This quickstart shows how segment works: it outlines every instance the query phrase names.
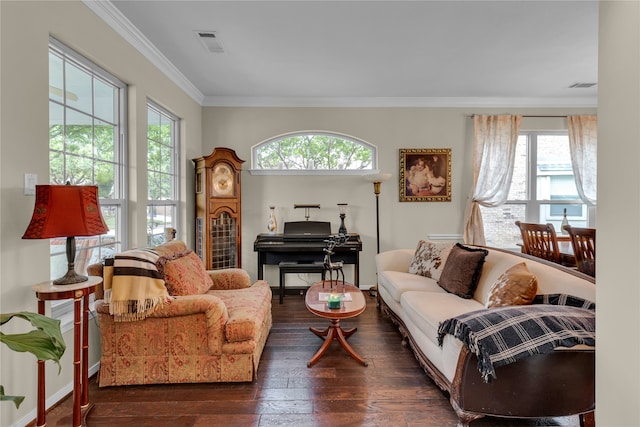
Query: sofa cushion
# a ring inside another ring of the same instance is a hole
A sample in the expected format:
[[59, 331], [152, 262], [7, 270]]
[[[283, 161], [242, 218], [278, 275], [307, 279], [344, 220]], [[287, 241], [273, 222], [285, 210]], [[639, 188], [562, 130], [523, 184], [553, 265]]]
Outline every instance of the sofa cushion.
[[437, 281], [439, 280], [448, 255], [454, 243], [449, 242], [436, 242], [420, 240], [418, 244], [411, 262], [408, 272], [431, 278]]
[[456, 243], [449, 253], [438, 284], [447, 291], [463, 298], [472, 298], [480, 277], [485, 258], [489, 252], [485, 249], [479, 248], [472, 248]]
[[170, 295], [177, 296], [203, 294], [209, 290], [213, 284], [211, 279], [206, 271], [200, 258], [192, 251], [188, 249], [186, 251], [174, 253], [170, 255], [161, 257], [157, 262], [158, 269], [164, 277], [165, 283]]
[[417, 328], [425, 334], [437, 346], [438, 330], [440, 323], [450, 318], [472, 311], [483, 309], [482, 304], [473, 299], [462, 299], [453, 294], [444, 292], [436, 294], [416, 291], [410, 291], [403, 294], [401, 300], [401, 305], [404, 310], [405, 322], [415, 324]]
[[522, 262], [511, 267], [504, 272], [492, 286], [490, 290], [486, 305], [486, 308], [515, 305], [526, 305], [531, 304], [536, 295], [538, 289], [536, 276], [530, 273], [525, 262]]
[[268, 283], [264, 281], [258, 281], [249, 288], [230, 290], [210, 290], [207, 294], [216, 296], [222, 300], [227, 307], [228, 319], [225, 325], [225, 337], [227, 342], [239, 342], [247, 340], [252, 340], [257, 338], [265, 320], [271, 314], [271, 290]]
[[437, 283], [435, 280], [422, 276], [405, 272], [391, 271], [383, 271], [378, 277], [378, 286], [383, 287], [396, 302], [400, 302], [400, 299], [403, 293], [409, 291], [421, 291], [442, 293], [446, 293]]

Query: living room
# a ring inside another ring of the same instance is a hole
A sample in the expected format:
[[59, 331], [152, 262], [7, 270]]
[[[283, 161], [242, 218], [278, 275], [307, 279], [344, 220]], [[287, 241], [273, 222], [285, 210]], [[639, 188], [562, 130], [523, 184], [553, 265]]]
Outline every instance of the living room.
[[[257, 234], [265, 232], [269, 205], [277, 206], [279, 222], [304, 219], [302, 211], [292, 209], [295, 203], [319, 203], [322, 209], [312, 212], [312, 219], [330, 221], [334, 230], [339, 226], [337, 202], [350, 204], [345, 222], [348, 230], [359, 233], [363, 241], [360, 282], [363, 289], [377, 283], [373, 258], [376, 252], [375, 199], [371, 183], [359, 176], [266, 176], [250, 174], [251, 147], [273, 136], [301, 130], [328, 130], [354, 136], [378, 147], [378, 168], [393, 175], [382, 187], [380, 198], [380, 250], [409, 247], [429, 235], [462, 235], [464, 209], [472, 183], [472, 165], [473, 114], [514, 114], [556, 116], [597, 113], [600, 145], [599, 158], [599, 193], [597, 226], [600, 230], [598, 283], [603, 284], [598, 291], [599, 331], [596, 422], [604, 426], [640, 425], [640, 417], [633, 410], [640, 396], [628, 379], [638, 377], [640, 352], [635, 342], [624, 352], [619, 352], [619, 326], [622, 322], [630, 336], [639, 336], [638, 272], [618, 267], [638, 263], [640, 246], [632, 236], [638, 236], [639, 195], [627, 189], [639, 181], [637, 117], [640, 113], [638, 94], [640, 13], [636, 2], [600, 2], [598, 92], [597, 106], [475, 105], [321, 107], [204, 106], [163, 73], [82, 2], [0, 2], [2, 46], [1, 174], [1, 295], [2, 313], [24, 310], [36, 311], [36, 300], [30, 286], [48, 279], [49, 247], [46, 242], [21, 240], [33, 207], [34, 197], [23, 195], [24, 174], [35, 173], [42, 184], [48, 175], [48, 77], [47, 52], [51, 35], [128, 83], [129, 160], [128, 247], [141, 247], [146, 245], [146, 188], [136, 172], [145, 170], [146, 126], [138, 126], [145, 116], [147, 98], [165, 106], [181, 119], [181, 214], [177, 237], [194, 246], [194, 172], [192, 159], [206, 155], [219, 146], [233, 148], [247, 163], [242, 174], [243, 196], [242, 265], [254, 279], [258, 272], [252, 245]], [[452, 201], [435, 203], [399, 203], [398, 198], [398, 150], [402, 148], [452, 148]], [[2, 384], [8, 392], [28, 396], [19, 411], [3, 405], [1, 425], [19, 425], [34, 418], [37, 380], [35, 359], [10, 352], [2, 346]], [[59, 376], [54, 368], [47, 371], [47, 386], [52, 402], [70, 392], [71, 370], [63, 368]], [[524, 118], [522, 129], [562, 130], [565, 125], [561, 118]], [[99, 340], [95, 324], [90, 325], [90, 366], [97, 364]], [[264, 277], [272, 284], [278, 284], [277, 270], [271, 268]], [[61, 365], [70, 367], [72, 355], [68, 351]], [[71, 330], [64, 337], [71, 344]]]

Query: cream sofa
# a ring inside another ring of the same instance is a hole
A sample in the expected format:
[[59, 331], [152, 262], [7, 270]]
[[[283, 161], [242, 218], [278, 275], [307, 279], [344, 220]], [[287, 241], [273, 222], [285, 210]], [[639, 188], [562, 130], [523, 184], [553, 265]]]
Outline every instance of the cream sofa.
[[438, 342], [438, 329], [441, 322], [464, 313], [485, 309], [490, 288], [503, 273], [513, 265], [524, 262], [531, 273], [536, 276], [538, 283], [537, 294], [566, 294], [595, 302], [595, 279], [569, 269], [523, 254], [491, 248], [482, 248], [488, 251], [473, 298], [465, 299], [446, 291], [432, 278], [408, 272], [416, 249], [399, 249], [381, 253], [376, 256], [378, 280], [378, 300], [382, 311], [388, 315], [398, 327], [403, 338], [403, 345], [409, 344], [426, 372], [440, 388], [449, 393], [451, 403], [459, 418], [459, 426], [466, 426], [473, 420], [487, 415], [522, 418], [534, 418], [586, 414], [582, 419], [591, 420], [595, 406], [595, 348], [583, 345], [555, 350], [549, 354], [538, 354], [495, 369], [497, 378], [489, 383], [482, 380], [478, 367], [478, 359], [461, 340], [445, 334], [441, 347]]

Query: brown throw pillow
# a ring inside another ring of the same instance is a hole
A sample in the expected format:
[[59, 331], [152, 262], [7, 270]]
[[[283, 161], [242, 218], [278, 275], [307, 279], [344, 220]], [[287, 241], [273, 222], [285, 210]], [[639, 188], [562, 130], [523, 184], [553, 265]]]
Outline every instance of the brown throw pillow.
[[435, 242], [420, 240], [417, 247], [408, 271], [409, 273], [424, 276], [439, 281], [446, 259], [454, 243], [446, 242]]
[[479, 248], [470, 248], [457, 243], [449, 253], [439, 281], [438, 282], [439, 286], [449, 292], [466, 299], [472, 298], [478, 284], [485, 258], [488, 254], [487, 250]]
[[511, 267], [504, 272], [491, 287], [486, 305], [486, 308], [516, 305], [528, 305], [532, 303], [537, 293], [538, 284], [536, 276], [530, 273], [524, 261]]

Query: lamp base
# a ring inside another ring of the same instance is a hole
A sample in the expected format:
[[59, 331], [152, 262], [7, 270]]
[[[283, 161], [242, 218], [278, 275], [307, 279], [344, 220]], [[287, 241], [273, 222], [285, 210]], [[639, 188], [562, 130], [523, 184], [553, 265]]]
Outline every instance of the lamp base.
[[71, 236], [67, 237], [66, 244], [66, 252], [68, 267], [67, 273], [63, 276], [53, 281], [53, 285], [69, 285], [83, 282], [88, 280], [87, 276], [80, 275], [75, 272], [75, 260], [76, 252], [75, 237]]
[[87, 276], [77, 274], [74, 269], [66, 271], [68, 272], [65, 275], [53, 281], [53, 285], [69, 285], [83, 282], [88, 280]]

